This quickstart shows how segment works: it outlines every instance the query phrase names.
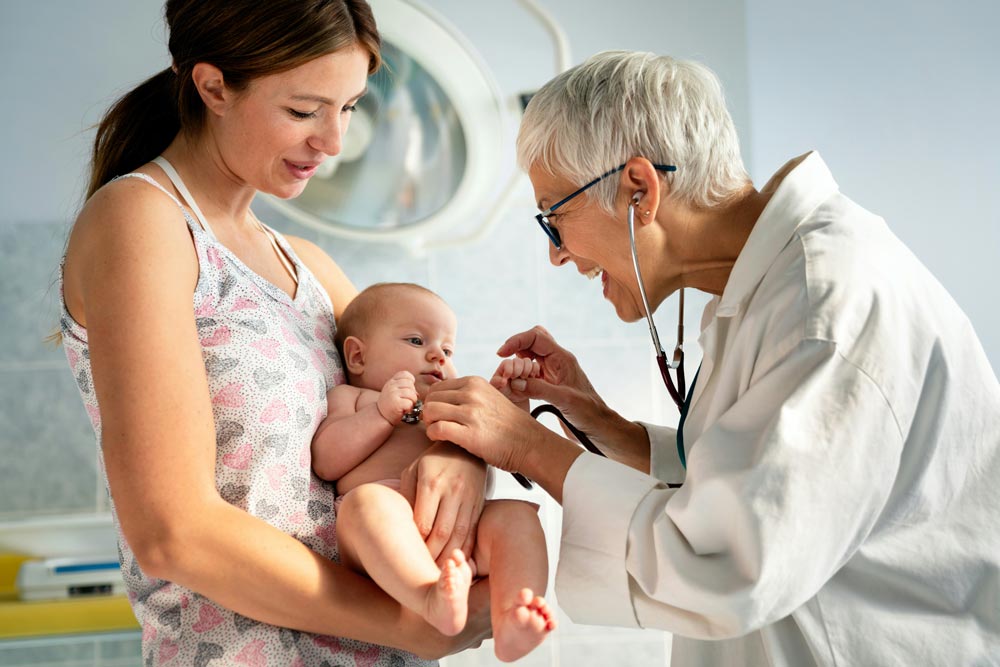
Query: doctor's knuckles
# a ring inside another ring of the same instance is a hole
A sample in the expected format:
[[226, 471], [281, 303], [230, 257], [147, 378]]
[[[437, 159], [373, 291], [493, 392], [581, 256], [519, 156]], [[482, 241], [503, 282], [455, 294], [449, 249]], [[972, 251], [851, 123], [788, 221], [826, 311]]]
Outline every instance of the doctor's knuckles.
[[425, 398], [422, 417], [427, 427], [427, 436], [433, 440], [451, 441], [502, 470], [523, 473], [541, 485], [557, 502], [561, 502], [563, 482], [570, 467], [583, 450], [577, 445], [561, 437], [537, 422], [526, 412], [517, 407], [486, 380], [479, 377], [464, 377], [442, 382], [432, 387]]

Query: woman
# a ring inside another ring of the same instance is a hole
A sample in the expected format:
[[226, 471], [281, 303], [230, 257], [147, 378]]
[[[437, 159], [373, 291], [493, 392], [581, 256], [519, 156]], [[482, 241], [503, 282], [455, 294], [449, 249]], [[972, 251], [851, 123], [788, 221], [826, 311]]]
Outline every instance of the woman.
[[936, 280], [877, 218], [843, 196], [820, 157], [813, 152], [790, 161], [759, 191], [747, 177], [717, 79], [702, 66], [644, 53], [601, 53], [542, 87], [526, 109], [518, 141], [519, 160], [533, 182], [553, 264], [602, 278], [603, 291], [622, 320], [635, 321], [647, 315], [630, 253], [629, 218], [634, 218], [636, 253], [650, 309], [685, 286], [715, 295], [702, 316], [702, 363], [677, 430], [629, 424], [600, 401], [573, 356], [540, 327], [512, 336], [498, 351], [539, 360], [543, 377], [527, 381], [522, 393], [552, 402], [603, 448], [610, 460], [590, 454], [527, 418], [485, 382], [470, 377], [439, 384], [429, 395], [423, 413], [430, 438], [453, 441], [492, 463], [535, 479], [565, 508], [557, 588], [559, 604], [581, 623], [663, 628], [674, 633], [672, 665], [776, 665], [995, 664], [1000, 658], [1000, 530], [994, 514], [1000, 500], [1000, 387], [968, 320]]
[[[119, 100], [98, 128], [88, 200], [72, 232], [64, 262], [62, 332], [67, 354], [97, 433], [119, 537], [123, 573], [143, 635], [144, 663], [317, 665], [356, 661], [380, 665], [417, 664], [480, 642], [489, 630], [488, 591], [473, 590], [469, 624], [460, 636], [447, 639], [363, 578], [337, 564], [332, 487], [310, 474], [310, 440], [325, 413], [327, 389], [345, 379], [333, 343], [335, 321], [356, 291], [334, 262], [312, 243], [281, 235], [259, 223], [248, 206], [258, 191], [281, 197], [298, 196], [323, 159], [338, 154], [354, 103], [364, 94], [367, 76], [379, 66], [379, 37], [369, 6], [362, 0], [169, 0], [165, 6], [173, 64]], [[482, 503], [485, 466], [457, 448], [438, 446], [410, 469], [402, 482], [417, 493], [415, 514], [434, 556], [457, 547], [467, 549]]]

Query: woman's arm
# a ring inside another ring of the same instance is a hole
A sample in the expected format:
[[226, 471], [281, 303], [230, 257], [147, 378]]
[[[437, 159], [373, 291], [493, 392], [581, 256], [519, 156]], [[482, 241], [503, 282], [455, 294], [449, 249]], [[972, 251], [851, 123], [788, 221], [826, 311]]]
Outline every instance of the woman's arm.
[[71, 240], [73, 284], [79, 286], [78, 302], [87, 325], [95, 389], [101, 406], [103, 450], [107, 473], [123, 532], [145, 573], [186, 586], [241, 614], [265, 622], [310, 632], [344, 636], [428, 655], [441, 655], [481, 638], [489, 622], [481, 608], [464, 638], [445, 638], [379, 590], [374, 584], [308, 549], [296, 539], [222, 500], [215, 486], [216, 449], [212, 405], [190, 299], [199, 273], [190, 235], [175, 205], [161, 194], [141, 183], [119, 182], [100, 191], [87, 206]]

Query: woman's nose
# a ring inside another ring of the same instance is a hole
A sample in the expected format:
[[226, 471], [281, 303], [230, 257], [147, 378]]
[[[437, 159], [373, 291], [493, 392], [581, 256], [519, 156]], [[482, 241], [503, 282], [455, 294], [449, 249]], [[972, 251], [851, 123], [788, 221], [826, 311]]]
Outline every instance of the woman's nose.
[[557, 249], [554, 244], [549, 243], [549, 258], [551, 263], [557, 267], [565, 264], [570, 259], [564, 245], [562, 248]]
[[342, 123], [338, 118], [325, 125], [322, 129], [311, 137], [308, 142], [313, 149], [320, 151], [329, 156], [336, 156], [341, 152], [343, 144], [343, 137], [346, 130], [346, 122]]

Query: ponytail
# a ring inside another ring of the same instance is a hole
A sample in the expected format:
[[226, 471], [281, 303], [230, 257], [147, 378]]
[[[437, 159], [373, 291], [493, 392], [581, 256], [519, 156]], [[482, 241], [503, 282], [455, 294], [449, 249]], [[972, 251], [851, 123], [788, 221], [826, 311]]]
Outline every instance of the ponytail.
[[115, 177], [132, 171], [158, 156], [171, 142], [182, 126], [178, 112], [177, 76], [172, 69], [168, 68], [153, 76], [119, 99], [105, 115], [98, 127], [94, 144], [89, 183], [86, 198], [90, 197], [101, 187]]

